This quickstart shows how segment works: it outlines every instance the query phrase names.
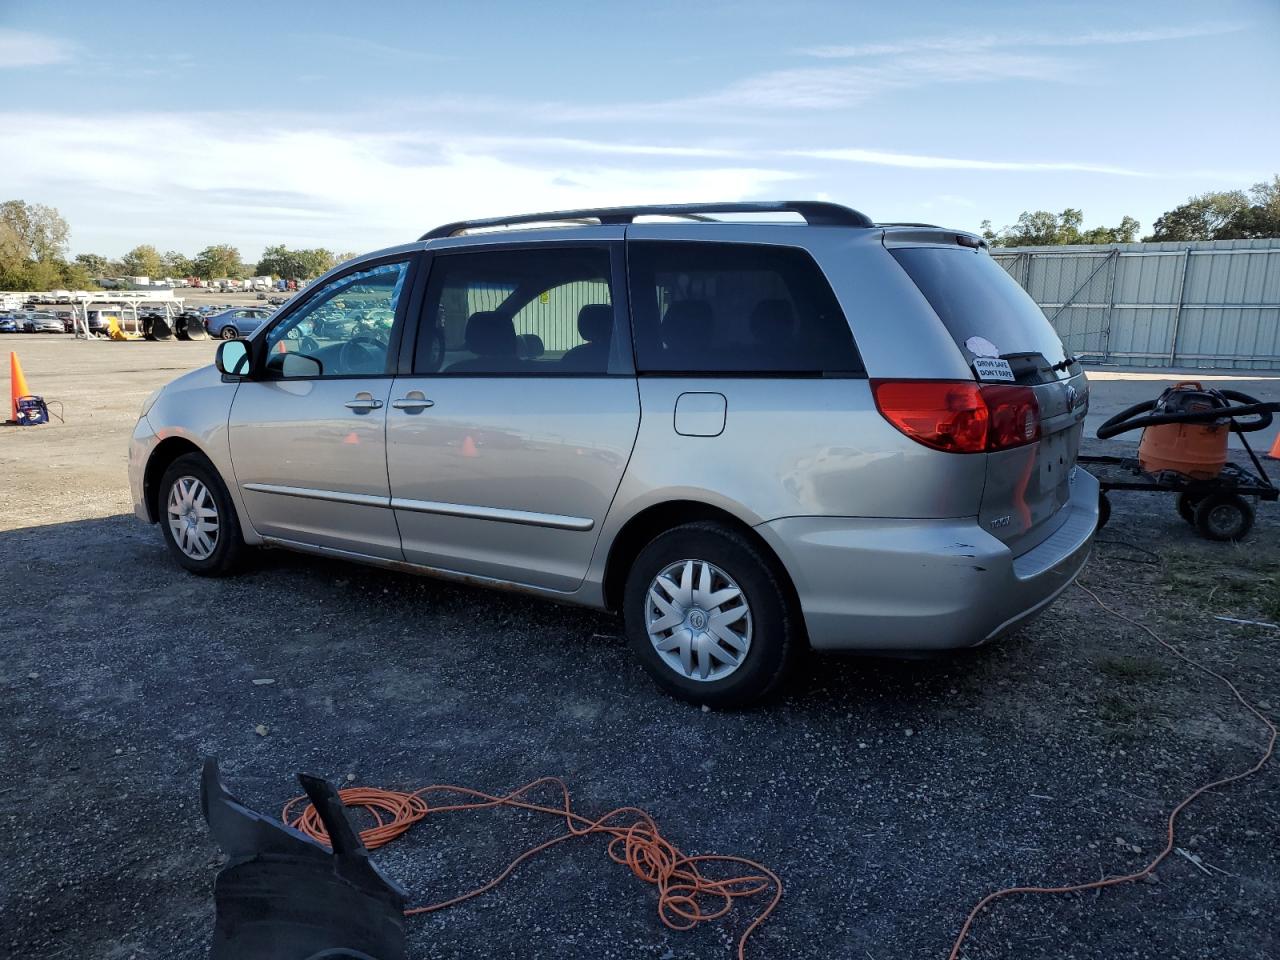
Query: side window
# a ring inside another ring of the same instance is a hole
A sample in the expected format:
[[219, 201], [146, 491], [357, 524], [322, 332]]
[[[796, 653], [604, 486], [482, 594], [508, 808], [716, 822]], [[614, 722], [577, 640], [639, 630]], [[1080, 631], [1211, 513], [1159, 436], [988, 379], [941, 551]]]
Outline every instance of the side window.
[[617, 326], [612, 291], [609, 250], [602, 247], [555, 246], [515, 250], [437, 254], [433, 260], [415, 351], [415, 373], [457, 375], [595, 375], [627, 371], [623, 338], [615, 335]]
[[864, 373], [846, 318], [827, 280], [808, 253], [798, 248], [752, 244], [694, 242], [630, 241], [628, 247], [638, 373], [695, 374], [709, 373], [794, 376]]
[[[283, 323], [270, 330], [267, 337], [268, 368], [278, 376], [288, 377], [293, 365], [286, 366], [283, 357], [289, 353], [299, 353], [320, 362], [320, 377], [375, 375], [386, 372], [388, 346], [397, 307], [408, 271], [408, 261], [378, 265], [341, 276], [310, 292], [307, 301]], [[315, 369], [309, 365], [298, 369]]]

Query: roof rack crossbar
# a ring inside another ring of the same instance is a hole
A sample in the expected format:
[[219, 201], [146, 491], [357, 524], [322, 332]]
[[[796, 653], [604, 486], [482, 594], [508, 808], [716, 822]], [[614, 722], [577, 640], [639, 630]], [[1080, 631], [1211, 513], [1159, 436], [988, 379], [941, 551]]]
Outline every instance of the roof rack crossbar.
[[531, 224], [593, 220], [602, 225], [630, 224], [638, 216], [664, 216], [706, 220], [708, 214], [731, 213], [796, 213], [812, 226], [838, 226], [871, 227], [875, 224], [862, 212], [837, 204], [819, 201], [748, 201], [744, 202], [725, 202], [651, 205], [581, 209], [459, 221], [438, 226], [419, 238], [423, 241], [454, 236], [465, 230]]

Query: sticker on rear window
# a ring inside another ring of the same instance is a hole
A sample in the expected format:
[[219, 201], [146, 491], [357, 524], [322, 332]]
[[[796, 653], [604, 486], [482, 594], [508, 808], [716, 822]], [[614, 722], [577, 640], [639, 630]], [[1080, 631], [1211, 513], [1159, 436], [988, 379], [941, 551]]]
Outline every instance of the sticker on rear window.
[[1015, 377], [1008, 361], [999, 358], [977, 357], [973, 363], [973, 367], [980, 380], [986, 380], [1008, 382], [1015, 382]]
[[1001, 352], [990, 340], [980, 336], [973, 336], [964, 341], [964, 345], [974, 357], [999, 357]]

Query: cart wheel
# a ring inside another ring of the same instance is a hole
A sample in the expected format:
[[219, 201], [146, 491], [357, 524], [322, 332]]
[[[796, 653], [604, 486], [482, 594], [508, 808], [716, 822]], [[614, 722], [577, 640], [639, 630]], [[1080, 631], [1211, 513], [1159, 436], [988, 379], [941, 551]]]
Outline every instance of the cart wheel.
[[1111, 506], [1109, 498], [1105, 492], [1099, 492], [1099, 513], [1097, 526], [1096, 530], [1100, 530], [1106, 525], [1110, 518], [1111, 514]]
[[1196, 509], [1201, 498], [1193, 497], [1185, 493], [1181, 493], [1177, 499], [1177, 510], [1180, 516], [1188, 523], [1194, 526], [1196, 522]]
[[1255, 512], [1253, 505], [1247, 500], [1235, 494], [1214, 494], [1201, 499], [1195, 509], [1195, 524], [1197, 531], [1203, 538], [1215, 541], [1239, 541], [1248, 534], [1254, 522]]

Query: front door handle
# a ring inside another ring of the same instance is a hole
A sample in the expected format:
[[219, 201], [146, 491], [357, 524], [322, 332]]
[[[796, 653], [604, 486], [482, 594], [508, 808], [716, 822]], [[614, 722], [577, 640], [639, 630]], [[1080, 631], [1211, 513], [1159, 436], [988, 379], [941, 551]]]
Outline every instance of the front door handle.
[[375, 410], [383, 407], [383, 401], [374, 398], [371, 393], [362, 391], [356, 394], [355, 398], [346, 402], [344, 406], [358, 412]]
[[420, 391], [411, 391], [404, 397], [392, 401], [392, 408], [413, 412], [434, 406], [434, 401], [429, 399]]

